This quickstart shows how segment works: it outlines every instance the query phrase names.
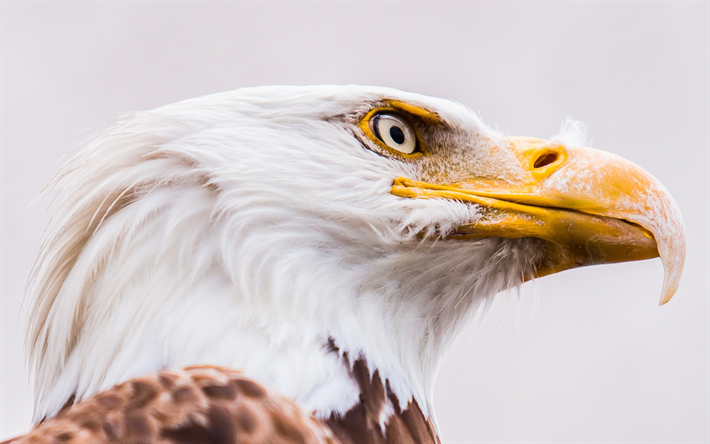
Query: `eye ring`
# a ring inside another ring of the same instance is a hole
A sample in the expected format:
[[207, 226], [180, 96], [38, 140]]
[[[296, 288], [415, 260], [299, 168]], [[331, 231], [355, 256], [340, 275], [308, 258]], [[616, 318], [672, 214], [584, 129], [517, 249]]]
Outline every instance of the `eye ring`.
[[[437, 115], [426, 110], [403, 102], [387, 99], [383, 106], [371, 108], [359, 121], [357, 125], [367, 138], [384, 152], [401, 158], [413, 160], [428, 154], [427, 149], [419, 133], [418, 128], [412, 124], [410, 117], [418, 122], [421, 120], [427, 124], [440, 124], [440, 119]], [[393, 118], [402, 134], [390, 132], [392, 122]]]

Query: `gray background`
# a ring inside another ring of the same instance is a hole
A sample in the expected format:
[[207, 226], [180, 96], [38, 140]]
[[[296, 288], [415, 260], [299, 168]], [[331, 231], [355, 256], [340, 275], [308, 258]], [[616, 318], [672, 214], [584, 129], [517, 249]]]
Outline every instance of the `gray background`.
[[22, 350], [23, 312], [21, 308], [23, 289], [47, 214], [45, 200], [26, 211], [29, 202], [64, 161], [63, 156], [74, 145], [122, 112], [148, 109], [182, 99], [251, 85], [345, 83], [382, 85], [459, 100], [511, 135], [551, 137], [567, 114], [587, 122], [594, 145], [633, 160], [659, 178], [676, 197], [685, 218], [688, 235], [687, 267], [679, 292], [667, 306], [657, 307], [663, 270], [658, 260], [568, 271], [525, 286], [522, 296], [504, 297], [479, 331], [468, 330], [439, 375], [436, 401], [443, 438], [448, 442], [690, 442], [708, 441], [708, 3], [100, 3], [70, 3], [3, 3], [2, 8], [2, 418], [1, 439], [27, 430], [32, 402]]

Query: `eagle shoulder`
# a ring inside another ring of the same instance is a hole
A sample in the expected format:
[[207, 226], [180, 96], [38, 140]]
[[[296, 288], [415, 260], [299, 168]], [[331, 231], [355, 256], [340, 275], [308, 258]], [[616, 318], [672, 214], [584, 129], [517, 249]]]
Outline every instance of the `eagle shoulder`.
[[193, 443], [227, 444], [232, 443], [311, 443], [340, 444], [329, 429], [288, 399], [265, 388], [236, 371], [220, 367], [196, 366], [177, 370], [168, 370], [130, 380], [63, 409], [57, 415], [38, 424], [33, 431], [0, 444], [85, 443]]

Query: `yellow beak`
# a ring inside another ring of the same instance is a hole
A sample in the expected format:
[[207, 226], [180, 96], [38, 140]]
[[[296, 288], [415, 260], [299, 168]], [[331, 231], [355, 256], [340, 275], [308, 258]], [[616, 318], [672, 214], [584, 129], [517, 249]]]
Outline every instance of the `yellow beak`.
[[537, 265], [536, 277], [586, 265], [632, 261], [660, 257], [663, 263], [665, 275], [661, 298], [661, 305], [669, 301], [677, 290], [685, 261], [685, 231], [679, 209], [668, 191], [647, 172], [629, 161], [609, 153], [588, 148], [569, 147], [539, 139], [509, 138], [506, 142], [523, 166], [522, 176], [513, 183], [496, 180], [472, 178], [454, 184], [431, 184], [398, 177], [394, 182], [391, 192], [398, 196], [416, 198], [444, 198], [479, 204], [483, 214], [479, 220], [459, 227], [455, 236], [466, 238], [497, 237], [515, 238], [532, 237], [546, 241], [547, 250], [543, 262]]

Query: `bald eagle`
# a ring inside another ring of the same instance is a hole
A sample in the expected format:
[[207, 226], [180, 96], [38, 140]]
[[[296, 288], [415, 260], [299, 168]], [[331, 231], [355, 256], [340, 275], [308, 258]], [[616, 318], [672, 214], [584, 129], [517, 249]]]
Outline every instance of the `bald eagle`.
[[613, 154], [577, 146], [568, 138], [541, 139], [506, 137], [488, 127], [470, 110], [455, 102], [385, 88], [352, 86], [254, 87], [192, 99], [129, 116], [95, 136], [59, 173], [50, 185], [64, 196], [47, 230], [27, 288], [33, 302], [27, 336], [35, 381], [35, 429], [11, 442], [247, 442], [416, 443], [440, 442], [431, 399], [437, 370], [461, 330], [474, 315], [484, 312], [497, 293], [538, 277], [581, 266], [661, 257], [665, 272], [661, 303], [669, 301], [678, 287], [685, 256], [685, 234], [678, 206], [664, 187], [643, 169]]

